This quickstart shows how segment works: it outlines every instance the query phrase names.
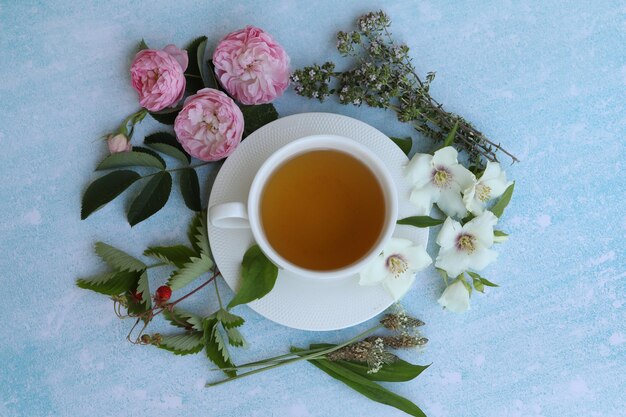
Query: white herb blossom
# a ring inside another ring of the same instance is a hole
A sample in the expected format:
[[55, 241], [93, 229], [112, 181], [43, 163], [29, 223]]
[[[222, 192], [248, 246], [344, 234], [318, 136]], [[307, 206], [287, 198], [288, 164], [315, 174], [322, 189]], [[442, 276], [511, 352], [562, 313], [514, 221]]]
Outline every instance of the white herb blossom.
[[498, 219], [490, 210], [485, 212], [462, 226], [460, 223], [448, 217], [445, 221], [437, 237], [437, 243], [441, 248], [435, 262], [436, 267], [444, 270], [451, 277], [455, 277], [469, 269], [481, 270], [497, 258], [497, 252], [490, 249], [494, 242], [494, 227]]
[[414, 245], [412, 241], [406, 239], [392, 238], [384, 249], [382, 253], [361, 271], [359, 285], [371, 286], [380, 284], [395, 300], [399, 300], [411, 287], [415, 279], [416, 272], [422, 270], [431, 264], [432, 260], [426, 251], [423, 245]]
[[443, 307], [453, 312], [463, 312], [469, 309], [470, 305], [470, 296], [469, 292], [463, 283], [458, 279], [457, 279], [445, 289], [438, 302]]
[[449, 146], [436, 151], [434, 155], [426, 154], [416, 154], [407, 165], [406, 172], [414, 187], [409, 200], [418, 208], [418, 215], [428, 215], [434, 203], [448, 216], [461, 218], [468, 214], [461, 194], [463, 190], [469, 189], [476, 180], [475, 176], [467, 169], [457, 162], [458, 153], [453, 147]]
[[463, 202], [468, 211], [475, 215], [481, 214], [485, 209], [487, 202], [502, 195], [507, 188], [513, 183], [506, 180], [506, 174], [501, 168], [499, 163], [489, 161], [484, 172], [480, 178], [468, 188], [463, 191]]

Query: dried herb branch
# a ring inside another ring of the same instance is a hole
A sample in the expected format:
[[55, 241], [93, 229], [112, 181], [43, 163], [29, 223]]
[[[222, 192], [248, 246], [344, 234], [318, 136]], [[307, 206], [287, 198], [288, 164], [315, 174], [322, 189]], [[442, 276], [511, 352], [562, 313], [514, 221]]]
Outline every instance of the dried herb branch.
[[417, 131], [442, 144], [448, 134], [458, 122], [458, 127], [453, 142], [459, 148], [468, 152], [471, 159], [476, 162], [496, 161], [499, 153], [506, 155], [514, 162], [519, 160], [499, 144], [490, 140], [469, 122], [459, 115], [446, 111], [441, 104], [430, 95], [429, 88], [435, 77], [435, 72], [428, 72], [424, 80], [419, 76], [409, 56], [409, 47], [404, 44], [396, 44], [388, 30], [391, 21], [383, 11], [368, 13], [357, 20], [358, 30], [349, 32], [339, 32], [337, 36], [337, 48], [342, 56], [354, 58], [354, 65], [346, 71], [336, 72], [334, 62], [327, 62], [321, 65], [315, 64], [295, 71], [291, 77], [297, 93], [308, 98], [314, 98], [322, 102], [332, 95], [336, 95], [341, 104], [351, 104], [359, 106], [364, 103], [372, 107], [394, 110], [401, 122], [411, 123]]

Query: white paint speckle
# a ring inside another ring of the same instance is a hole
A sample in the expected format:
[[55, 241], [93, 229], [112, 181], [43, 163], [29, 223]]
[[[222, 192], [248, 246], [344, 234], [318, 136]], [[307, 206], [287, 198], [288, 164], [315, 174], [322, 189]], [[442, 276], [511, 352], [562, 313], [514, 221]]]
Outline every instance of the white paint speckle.
[[624, 303], [624, 301], [622, 300], [615, 300], [612, 304], [614, 308], [620, 308]]
[[473, 362], [474, 366], [478, 367], [482, 367], [485, 361], [485, 359], [484, 355], [480, 354], [474, 357]]
[[615, 259], [616, 255], [615, 251], [611, 250], [611, 251], [605, 253], [596, 258], [590, 260], [591, 265], [599, 265]]
[[626, 336], [622, 333], [618, 332], [614, 332], [609, 338], [609, 344], [616, 346], [626, 343]]
[[459, 372], [442, 372], [441, 375], [441, 379], [443, 384], [446, 385], [452, 385], [461, 383], [462, 379], [461, 373]]
[[544, 230], [552, 224], [551, 221], [551, 216], [550, 216], [546, 214], [541, 214], [536, 217], [535, 223], [539, 226], [542, 231]]
[[25, 223], [32, 225], [37, 225], [41, 224], [42, 220], [42, 218], [41, 214], [38, 209], [34, 208], [24, 214], [23, 218]]
[[425, 21], [435, 21], [440, 20], [442, 16], [441, 12], [433, 7], [430, 3], [424, 2], [420, 2], [418, 8], [420, 15], [421, 19]]
[[289, 407], [287, 413], [288, 417], [310, 417], [311, 415], [307, 409], [303, 404], [294, 404]]
[[589, 397], [592, 393], [588, 387], [586, 381], [581, 378], [583, 377], [577, 376], [574, 380], [570, 381], [569, 386], [570, 393], [576, 398], [581, 397]]

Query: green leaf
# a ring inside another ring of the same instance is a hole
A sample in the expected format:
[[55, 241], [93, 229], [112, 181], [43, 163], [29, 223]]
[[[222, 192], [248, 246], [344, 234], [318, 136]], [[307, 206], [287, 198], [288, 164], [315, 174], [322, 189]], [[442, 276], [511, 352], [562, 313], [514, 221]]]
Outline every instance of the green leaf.
[[173, 291], [182, 288], [192, 282], [203, 274], [209, 272], [213, 266], [212, 260], [203, 253], [200, 258], [193, 258], [180, 269], [172, 273], [168, 280], [168, 286], [170, 286]]
[[445, 221], [441, 219], [437, 219], [427, 216], [411, 216], [413, 217], [408, 217], [397, 221], [397, 224], [404, 225], [409, 225], [421, 228], [425, 228], [440, 225]]
[[191, 159], [190, 155], [186, 152], [182, 146], [177, 140], [175, 136], [166, 132], [158, 132], [144, 137], [144, 143], [154, 149], [167, 155], [174, 157], [184, 163], [189, 163]]
[[136, 166], [149, 167], [161, 169], [165, 169], [164, 163], [160, 160], [152, 155], [140, 151], [132, 150], [133, 151], [114, 153], [109, 155], [97, 166], [96, 170], [98, 171], [125, 167]]
[[494, 236], [501, 237], [505, 237], [509, 236], [508, 234], [502, 231], [498, 230], [494, 230]]
[[270, 292], [274, 286], [278, 273], [278, 269], [265, 255], [261, 250], [258, 245], [254, 245], [247, 250], [243, 258], [242, 267], [242, 282], [238, 291], [227, 307], [230, 308], [240, 304], [244, 304], [261, 298]]
[[200, 190], [198, 176], [196, 172], [193, 168], [188, 168], [181, 171], [180, 178], [180, 184], [182, 196], [187, 207], [193, 211], [198, 212], [202, 210], [202, 204], [200, 198]]
[[190, 94], [194, 94], [199, 90], [205, 87], [205, 84], [202, 79], [201, 66], [203, 66], [203, 62], [204, 52], [206, 48], [207, 36], [202, 36], [193, 40], [186, 48], [189, 59], [189, 63], [185, 72], [186, 84], [186, 89]]
[[412, 148], [413, 144], [412, 138], [410, 137], [401, 138], [395, 137], [390, 137], [391, 140], [408, 156]]
[[130, 225], [133, 226], [148, 218], [160, 210], [166, 203], [171, 192], [172, 180], [171, 176], [169, 172], [162, 171], [154, 175], [131, 204], [127, 214], [127, 218]]
[[240, 347], [244, 346], [246, 343], [244, 338], [237, 328], [225, 328], [227, 336], [228, 342], [229, 344], [233, 346]]
[[509, 203], [511, 199], [514, 189], [515, 183], [512, 183], [505, 191], [499, 199], [497, 203], [489, 210], [498, 217], [501, 217], [505, 209]]
[[167, 247], [164, 246], [150, 247], [144, 251], [144, 255], [152, 257], [169, 264], [174, 265], [179, 268], [182, 268], [185, 264], [189, 262], [191, 258], [196, 256], [195, 252], [191, 249], [182, 245], [176, 245]]
[[171, 108], [165, 109], [158, 112], [149, 112], [150, 116], [154, 119], [160, 123], [167, 125], [174, 125], [176, 117], [182, 108], [182, 107]]
[[124, 271], [120, 271], [118, 272], [107, 273], [84, 279], [83, 278], [77, 279], [76, 283], [78, 287], [109, 295], [119, 295], [134, 288], [140, 275], [138, 272]]
[[261, 127], [273, 121], [278, 119], [278, 113], [273, 104], [266, 104], [254, 105], [248, 106], [242, 105], [240, 107], [244, 117], [244, 130], [243, 137], [246, 137]]
[[451, 131], [449, 133], [445, 139], [442, 147], [444, 147], [451, 146], [454, 141], [455, 136], [458, 128], [459, 123], [457, 119]]
[[81, 208], [81, 220], [85, 219], [94, 212], [98, 210], [114, 199], [123, 192], [136, 181], [141, 178], [136, 172], [128, 170], [121, 170], [112, 172], [97, 179], [90, 184], [83, 196]]
[[166, 167], [166, 163], [160, 155], [154, 151], [150, 149], [138, 146], [133, 146], [132, 149], [133, 152], [138, 152], [150, 155], [159, 160], [164, 167]]
[[220, 308], [216, 313], [216, 317], [226, 329], [238, 327], [244, 324], [245, 320], [241, 317], [233, 314], [222, 308]]
[[192, 246], [199, 256], [200, 254], [204, 254], [211, 258], [212, 256], [208, 239], [206, 221], [206, 212], [202, 211], [194, 216], [188, 230], [188, 236]]
[[139, 44], [138, 48], [138, 52], [139, 51], [146, 49], [150, 49], [144, 40], [145, 39], [142, 39]]
[[137, 285], [136, 291], [142, 294], [142, 302], [146, 307], [148, 309], [152, 308], [151, 294], [149, 286], [149, 283], [147, 271], [144, 270], [140, 276]]
[[471, 297], [472, 292], [472, 288], [468, 282], [466, 280], [463, 275], [462, 273], [457, 279], [458, 280], [464, 285]]
[[482, 293], [484, 293], [484, 286], [480, 280], [478, 279], [473, 278], [473, 285], [475, 290], [478, 291]]
[[204, 341], [201, 332], [190, 333], [175, 335], [162, 335], [160, 343], [157, 347], [170, 351], [177, 355], [181, 355], [194, 354], [200, 352], [204, 346]]
[[193, 329], [199, 331], [203, 331], [203, 325], [202, 323], [203, 319], [199, 316], [174, 307], [171, 311], [166, 309], [163, 312], [164, 317], [173, 325], [179, 327], [187, 329]]
[[102, 242], [96, 242], [95, 247], [95, 253], [101, 258], [110, 266], [115, 269], [120, 270], [141, 272], [147, 268], [147, 265], [141, 261], [112, 246]]
[[467, 272], [472, 278], [480, 281], [483, 285], [493, 287], [499, 287], [499, 285], [493, 283], [488, 280], [480, 275], [480, 274], [473, 272], [467, 271]]
[[[214, 318], [208, 318], [203, 321], [204, 335], [203, 337], [207, 356], [214, 364], [220, 368], [231, 368], [235, 366], [231, 359], [225, 343], [218, 329], [218, 321]], [[225, 370], [224, 372], [230, 377], [236, 376], [236, 372], [233, 370]]]
[[[375, 373], [368, 373], [369, 367], [366, 363], [362, 363], [347, 361], [332, 361], [335, 363], [372, 381], [399, 382], [405, 382], [414, 379], [430, 366], [415, 365], [398, 358], [395, 362], [383, 365], [381, 369]], [[337, 346], [332, 344], [311, 344], [309, 349], [330, 348]]]
[[359, 374], [336, 363], [323, 359], [308, 360], [313, 365], [317, 367], [332, 377], [342, 382], [351, 388], [368, 398], [374, 401], [394, 407], [414, 417], [427, 417], [419, 407], [409, 400], [390, 391], [384, 388], [378, 384]]

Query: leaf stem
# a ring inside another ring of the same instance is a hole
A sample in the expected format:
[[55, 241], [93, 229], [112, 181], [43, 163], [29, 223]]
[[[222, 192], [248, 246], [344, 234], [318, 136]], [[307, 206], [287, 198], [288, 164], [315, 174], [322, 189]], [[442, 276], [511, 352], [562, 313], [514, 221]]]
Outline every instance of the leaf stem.
[[218, 287], [217, 282], [218, 281], [214, 280], [216, 294], [220, 309], [223, 309], [223, 307]]
[[312, 349], [300, 351], [297, 353], [289, 353], [270, 358], [264, 359], [259, 361], [251, 362], [233, 367], [227, 368], [214, 368], [210, 370], [212, 371], [237, 370], [242, 368], [246, 368], [264, 365], [264, 364], [277, 362], [285, 358], [299, 356], [299, 354], [307, 354], [319, 352], [328, 348], [315, 348], [317, 349]]
[[202, 77], [198, 75], [192, 74], [184, 73], [184, 76], [187, 77], [197, 78], [201, 79]]
[[142, 180], [144, 178], [148, 178], [160, 173], [161, 172], [172, 172], [179, 171], [187, 169], [191, 169], [207, 165], [213, 162], [209, 161], [206, 161], [195, 165], [191, 165], [186, 167], [181, 167], [172, 169], [158, 170], [160, 171], [154, 173], [141, 176]]
[[295, 358], [282, 361], [268, 366], [244, 373], [213, 383], [207, 383], [206, 387], [214, 386], [238, 379], [268, 370], [285, 365], [305, 360], [315, 359], [342, 348], [370, 334], [384, 326], [380, 324], [339, 345], [317, 352], [303, 356], [299, 356]]
[[213, 281], [220, 275], [220, 271], [216, 271], [208, 280], [189, 293], [182, 297], [168, 304], [160, 310], [154, 313], [153, 317], [161, 313], [167, 309], [171, 310], [175, 305], [194, 294], [200, 290], [205, 287]]
[[149, 269], [161, 266], [168, 265], [166, 262], [160, 262], [162, 263], [158, 263], [150, 265], [147, 266], [146, 269]]

